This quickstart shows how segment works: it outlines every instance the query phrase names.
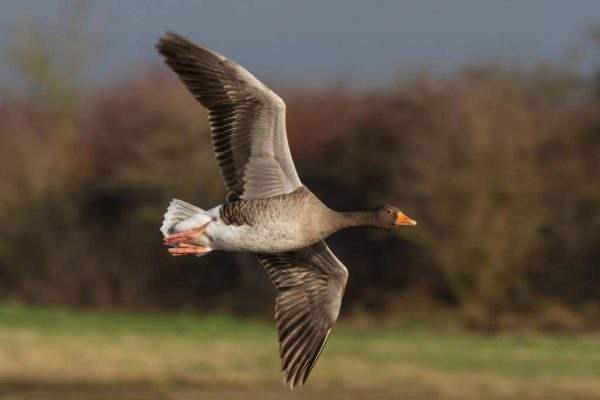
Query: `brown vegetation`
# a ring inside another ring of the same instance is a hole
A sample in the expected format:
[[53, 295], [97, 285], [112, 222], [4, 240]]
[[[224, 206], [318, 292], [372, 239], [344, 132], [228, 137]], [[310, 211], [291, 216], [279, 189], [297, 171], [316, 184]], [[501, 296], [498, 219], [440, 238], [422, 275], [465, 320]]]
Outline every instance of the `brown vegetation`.
[[[330, 206], [343, 210], [374, 206], [382, 202], [400, 205], [419, 221], [419, 228], [409, 231], [347, 231], [331, 239], [332, 246], [351, 272], [345, 307], [393, 313], [410, 299], [461, 307], [468, 321], [485, 328], [522, 326], [567, 327], [574, 329], [593, 325], [600, 308], [600, 103], [591, 84], [573, 72], [557, 67], [514, 68], [481, 66], [469, 67], [447, 77], [425, 75], [407, 79], [384, 91], [364, 92], [336, 89], [281, 92], [287, 102], [291, 145], [302, 180]], [[169, 198], [178, 197], [208, 208], [223, 201], [224, 191], [209, 143], [209, 132], [205, 113], [175, 79], [153, 70], [100, 89], [83, 88], [71, 83], [55, 85], [53, 76], [22, 68], [32, 84], [4, 97], [0, 105], [0, 295], [7, 300], [95, 307], [225, 310], [254, 314], [270, 314], [273, 288], [252, 256], [216, 254], [200, 259], [171, 259], [163, 249], [158, 228]], [[38, 61], [16, 57], [17, 64]]]
[[405, 206], [410, 215], [416, 215], [420, 223], [417, 236], [410, 237], [440, 268], [453, 296], [477, 324], [495, 324], [507, 319], [502, 315], [517, 311], [531, 316], [555, 301], [574, 310], [595, 309], [600, 299], [599, 261], [600, 225], [600, 196], [598, 160], [600, 153], [600, 103], [586, 92], [586, 86], [571, 72], [558, 69], [534, 68], [529, 70], [481, 67], [465, 69], [453, 77], [444, 79], [428, 76], [402, 83], [388, 94], [379, 96], [371, 112], [347, 134], [330, 143], [328, 170], [334, 174], [329, 177], [339, 185], [335, 192], [356, 193], [350, 203], [373, 203], [379, 198], [387, 198]]

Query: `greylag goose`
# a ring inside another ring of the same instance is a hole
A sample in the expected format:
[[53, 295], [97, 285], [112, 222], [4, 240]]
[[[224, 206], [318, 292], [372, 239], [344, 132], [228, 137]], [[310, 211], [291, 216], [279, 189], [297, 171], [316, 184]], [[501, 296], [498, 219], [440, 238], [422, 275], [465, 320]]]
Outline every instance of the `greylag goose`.
[[291, 156], [286, 135], [284, 102], [243, 67], [213, 51], [169, 31], [157, 44], [157, 49], [198, 102], [208, 110], [214, 151], [228, 194], [226, 202], [207, 211], [175, 198], [168, 207], [161, 230], [169, 252], [174, 256], [191, 255], [202, 256], [213, 250], [219, 250], [256, 253], [278, 291], [275, 310], [275, 317], [279, 334], [279, 349], [284, 381], [291, 389], [304, 384], [323, 349], [332, 327], [338, 316], [348, 273], [345, 267], [328, 248], [323, 239], [344, 228], [362, 226], [385, 228], [417, 224], [394, 206], [382, 205], [370, 211], [350, 212], [336, 212], [327, 207], [300, 181]]

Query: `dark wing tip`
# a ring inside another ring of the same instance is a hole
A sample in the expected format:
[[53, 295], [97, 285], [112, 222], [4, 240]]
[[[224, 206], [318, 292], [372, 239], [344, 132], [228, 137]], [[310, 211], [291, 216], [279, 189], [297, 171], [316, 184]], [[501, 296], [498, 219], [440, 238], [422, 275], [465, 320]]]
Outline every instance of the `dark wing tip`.
[[198, 54], [203, 54], [204, 57], [214, 58], [218, 61], [223, 61], [227, 59], [218, 53], [206, 47], [184, 37], [172, 31], [166, 31], [164, 35], [159, 39], [155, 46], [159, 53], [166, 58], [172, 57], [178, 54], [185, 53], [195, 52]]
[[183, 42], [190, 42], [190, 40], [172, 31], [167, 30], [165, 33], [159, 40], [158, 44], [157, 42], [157, 47], [160, 42], [168, 42], [166, 41], [172, 42], [176, 41]]
[[164, 35], [160, 37], [155, 46], [159, 51], [164, 48], [169, 46], [172, 43], [179, 40], [180, 39], [182, 39], [179, 35], [171, 31], [166, 31]]
[[171, 31], [167, 31], [164, 36], [161, 37], [155, 45], [155, 47], [161, 55], [168, 59], [180, 53], [191, 50], [190, 49], [198, 46], [189, 40]]

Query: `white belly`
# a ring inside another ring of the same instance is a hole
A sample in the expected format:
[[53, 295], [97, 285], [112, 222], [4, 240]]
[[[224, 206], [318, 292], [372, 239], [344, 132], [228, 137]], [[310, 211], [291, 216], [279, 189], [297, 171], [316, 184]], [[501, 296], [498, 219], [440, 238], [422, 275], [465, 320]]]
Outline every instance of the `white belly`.
[[310, 243], [302, 243], [301, 234], [303, 227], [300, 222], [283, 224], [279, 223], [265, 224], [250, 226], [245, 225], [239, 226], [233, 226], [227, 225], [221, 221], [219, 214], [219, 206], [209, 211], [212, 220], [207, 227], [206, 232], [195, 240], [198, 244], [206, 246], [214, 250], [218, 250], [263, 253], [274, 253], [292, 250], [304, 247]]

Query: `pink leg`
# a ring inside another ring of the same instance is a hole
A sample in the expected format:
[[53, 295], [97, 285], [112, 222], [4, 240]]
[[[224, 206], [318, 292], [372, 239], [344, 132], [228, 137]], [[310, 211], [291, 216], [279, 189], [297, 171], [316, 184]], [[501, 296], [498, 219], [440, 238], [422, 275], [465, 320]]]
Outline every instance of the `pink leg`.
[[171, 235], [164, 238], [164, 244], [171, 245], [186, 242], [194, 239], [202, 234], [206, 231], [208, 223], [199, 227], [183, 232]]
[[205, 247], [193, 244], [185, 243], [181, 243], [176, 247], [172, 247], [168, 249], [169, 253], [174, 256], [190, 255], [191, 254], [199, 255], [203, 255], [211, 251]]

